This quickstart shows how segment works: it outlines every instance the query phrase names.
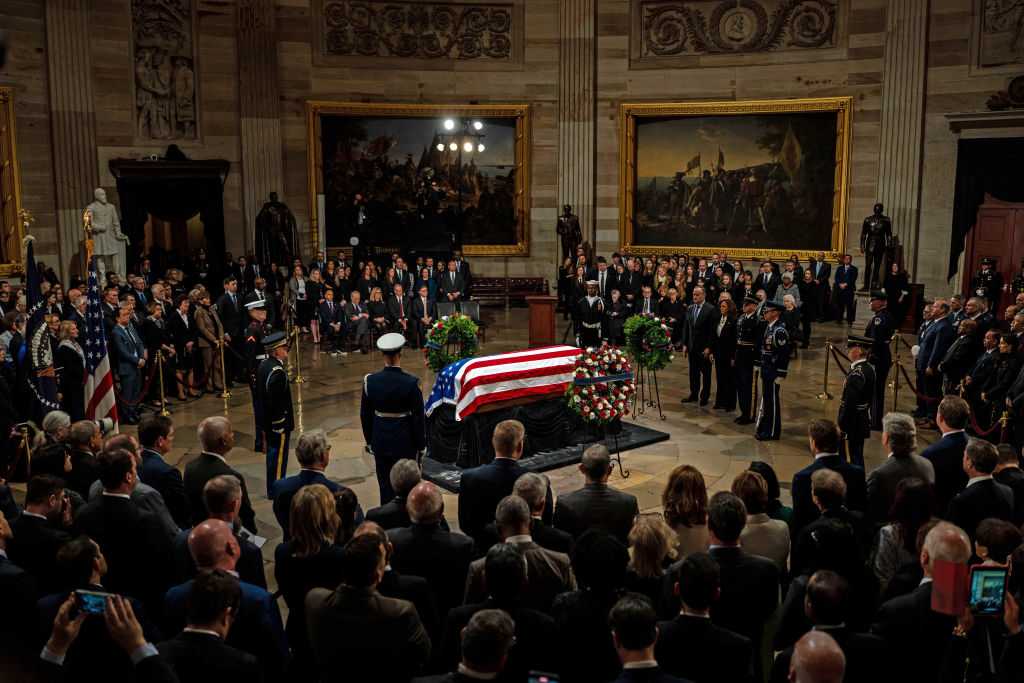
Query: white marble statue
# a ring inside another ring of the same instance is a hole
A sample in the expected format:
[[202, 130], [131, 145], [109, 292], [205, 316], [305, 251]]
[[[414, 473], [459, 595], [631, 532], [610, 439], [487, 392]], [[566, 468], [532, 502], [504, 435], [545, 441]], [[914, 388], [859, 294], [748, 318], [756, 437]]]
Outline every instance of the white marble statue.
[[97, 260], [97, 272], [101, 280], [107, 271], [111, 270], [124, 277], [126, 266], [126, 248], [129, 244], [128, 237], [121, 232], [119, 219], [116, 208], [108, 202], [106, 193], [103, 188], [96, 188], [94, 192], [95, 201], [88, 206], [86, 210], [91, 213], [94, 245], [94, 254]]

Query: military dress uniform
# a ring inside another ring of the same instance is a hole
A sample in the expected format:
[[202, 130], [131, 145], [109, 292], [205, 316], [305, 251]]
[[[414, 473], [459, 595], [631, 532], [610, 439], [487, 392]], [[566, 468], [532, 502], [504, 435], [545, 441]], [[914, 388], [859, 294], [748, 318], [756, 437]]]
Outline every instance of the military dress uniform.
[[[787, 331], [780, 318], [767, 325], [761, 338], [759, 346], [759, 354], [761, 378], [761, 395], [755, 437], [759, 440], [779, 440], [781, 435], [781, 405], [780, 386], [777, 380], [786, 377], [791, 353]], [[768, 301], [766, 308], [781, 309], [783, 305]]]
[[980, 263], [984, 266], [990, 266], [987, 270], [983, 269], [977, 272], [971, 281], [971, 292], [973, 296], [977, 296], [986, 300], [990, 309], [994, 307], [1000, 296], [1002, 288], [1002, 275], [993, 269], [996, 260], [990, 257], [984, 257]]
[[[739, 424], [748, 424], [752, 423], [754, 368], [758, 350], [759, 332], [760, 324], [756, 313], [740, 315], [737, 319], [737, 345], [734, 369], [738, 403], [741, 415], [734, 421]], [[756, 304], [756, 299], [747, 299], [751, 302]]]
[[[881, 418], [884, 413], [884, 403], [886, 382], [892, 361], [890, 345], [895, 329], [893, 319], [885, 307], [874, 313], [865, 330], [864, 336], [872, 340], [872, 344], [868, 359], [874, 369], [875, 378], [874, 395], [871, 413], [872, 430], [881, 431]], [[876, 291], [871, 293], [871, 299], [886, 301], [885, 293]]]
[[[257, 387], [257, 375], [261, 362], [267, 358], [267, 354], [263, 346], [262, 340], [272, 332], [271, 326], [252, 319], [245, 331], [244, 346], [246, 365], [246, 373], [253, 402], [253, 407], [255, 430], [255, 441], [254, 450], [260, 452], [264, 450], [265, 438], [262, 428], [262, 404]], [[261, 300], [255, 300], [246, 304], [247, 309], [252, 310], [258, 308], [265, 309], [265, 302]]]
[[[267, 474], [266, 481], [268, 497], [274, 481], [286, 477], [290, 435], [294, 428], [294, 418], [290, 386], [288, 374], [283, 362], [271, 355], [260, 362], [257, 373], [256, 387], [257, 391], [256, 395], [261, 404], [262, 419], [260, 424], [266, 440], [266, 460]], [[280, 346], [287, 344], [288, 340], [284, 332], [275, 332], [261, 340], [267, 353]]]
[[586, 295], [577, 303], [577, 317], [579, 346], [583, 348], [600, 346], [602, 338], [602, 325], [605, 318], [604, 314], [605, 308], [603, 299], [599, 296], [591, 297]]
[[[381, 504], [391, 501], [395, 495], [390, 483], [390, 470], [399, 459], [417, 459], [418, 454], [426, 445], [424, 402], [418, 378], [405, 372], [400, 367], [390, 366], [364, 377], [360, 411], [361, 423], [365, 441], [374, 456]], [[396, 333], [389, 333], [378, 339], [378, 347], [383, 353], [395, 352], [405, 344], [404, 336]]]
[[[862, 358], [852, 364], [844, 383], [837, 419], [838, 427], [845, 434], [849, 463], [864, 468], [864, 442], [870, 436], [876, 378], [874, 368], [867, 360]], [[850, 336], [848, 344], [871, 348], [873, 342], [870, 338]]]

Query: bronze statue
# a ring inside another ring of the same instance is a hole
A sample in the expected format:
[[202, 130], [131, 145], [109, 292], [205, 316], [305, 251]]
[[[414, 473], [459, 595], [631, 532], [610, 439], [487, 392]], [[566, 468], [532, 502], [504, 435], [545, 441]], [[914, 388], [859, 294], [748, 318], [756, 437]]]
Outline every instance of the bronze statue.
[[878, 288], [879, 284], [879, 272], [893, 239], [891, 219], [883, 214], [883, 204], [877, 202], [873, 208], [873, 214], [864, 219], [860, 241], [861, 254], [865, 255], [866, 261], [862, 291]]
[[582, 243], [583, 239], [582, 233], [578, 218], [572, 212], [572, 205], [566, 204], [563, 208], [563, 214], [558, 217], [556, 229], [557, 233], [560, 237], [562, 250], [562, 263], [567, 258], [575, 259], [576, 249]]
[[280, 265], [290, 265], [294, 256], [298, 255], [298, 242], [295, 218], [288, 206], [278, 200], [278, 194], [271, 192], [268, 200], [261, 209], [256, 219], [256, 256], [259, 263], [266, 265], [273, 263]]

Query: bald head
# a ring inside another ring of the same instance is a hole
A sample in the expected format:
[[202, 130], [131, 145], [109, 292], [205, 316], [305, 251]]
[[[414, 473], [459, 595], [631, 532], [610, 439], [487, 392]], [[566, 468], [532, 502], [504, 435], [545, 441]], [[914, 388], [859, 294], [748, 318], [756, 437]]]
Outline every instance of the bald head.
[[795, 645], [790, 666], [789, 679], [790, 683], [842, 683], [845, 669], [845, 657], [835, 640], [824, 631], [809, 631]]
[[239, 545], [230, 525], [220, 519], [208, 519], [193, 528], [188, 537], [188, 544], [190, 552], [198, 568], [203, 569], [223, 569], [229, 571], [233, 571], [237, 562], [239, 551]]
[[440, 492], [436, 486], [430, 482], [424, 481], [412, 488], [407, 498], [407, 508], [412, 522], [419, 524], [430, 524], [440, 521], [443, 511], [443, 500]]

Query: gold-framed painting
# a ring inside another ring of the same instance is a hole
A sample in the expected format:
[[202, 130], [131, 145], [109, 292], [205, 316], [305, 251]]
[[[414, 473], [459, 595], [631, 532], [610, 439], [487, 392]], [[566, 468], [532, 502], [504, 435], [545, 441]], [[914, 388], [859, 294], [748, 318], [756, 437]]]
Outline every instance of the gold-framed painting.
[[18, 276], [24, 273], [22, 242], [25, 233], [24, 222], [32, 219], [22, 209], [21, 187], [17, 151], [17, 140], [15, 122], [14, 88], [9, 86], [0, 86], [0, 277], [5, 278]]
[[823, 253], [834, 259], [843, 251], [846, 236], [852, 97], [804, 99], [667, 103], [623, 103], [620, 107], [620, 250], [640, 255], [685, 253], [695, 255], [725, 252], [737, 258], [788, 257], [795, 253], [803, 259]]
[[347, 248], [355, 236], [363, 246], [399, 246], [406, 249], [441, 250], [461, 247], [464, 254], [483, 256], [525, 256], [529, 254], [530, 107], [526, 104], [416, 104], [307, 101], [307, 112], [311, 241], [319, 248]]

